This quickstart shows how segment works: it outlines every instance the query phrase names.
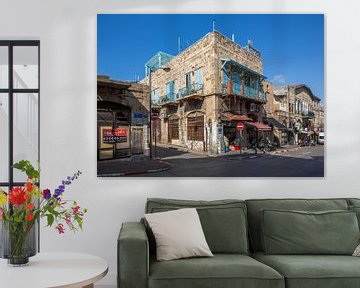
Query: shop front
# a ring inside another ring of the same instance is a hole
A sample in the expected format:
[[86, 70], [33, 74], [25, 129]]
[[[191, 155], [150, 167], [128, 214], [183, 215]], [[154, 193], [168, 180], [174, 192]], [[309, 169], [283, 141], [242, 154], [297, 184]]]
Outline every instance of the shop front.
[[248, 139], [245, 129], [239, 129], [239, 123], [244, 123], [244, 121], [251, 121], [251, 119], [245, 115], [240, 115], [228, 113], [224, 113], [222, 118], [225, 150], [225, 152], [235, 150], [239, 150], [244, 147], [246, 147], [247, 137]]
[[130, 127], [131, 111], [129, 107], [114, 102], [106, 101], [98, 101], [97, 119], [98, 135], [98, 151], [97, 155], [98, 160], [115, 159], [130, 156]]

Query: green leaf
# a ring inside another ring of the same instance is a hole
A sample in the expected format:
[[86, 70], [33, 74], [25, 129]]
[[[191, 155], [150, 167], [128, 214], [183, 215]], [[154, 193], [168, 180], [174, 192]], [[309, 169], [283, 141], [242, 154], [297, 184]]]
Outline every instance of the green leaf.
[[38, 180], [40, 177], [40, 168], [36, 169], [33, 166], [28, 160], [22, 160], [18, 162], [14, 164], [13, 163], [13, 167], [25, 173], [30, 178]]
[[47, 215], [47, 220], [48, 224], [47, 222], [48, 226], [50, 226], [51, 227], [54, 221], [54, 216], [50, 214]]

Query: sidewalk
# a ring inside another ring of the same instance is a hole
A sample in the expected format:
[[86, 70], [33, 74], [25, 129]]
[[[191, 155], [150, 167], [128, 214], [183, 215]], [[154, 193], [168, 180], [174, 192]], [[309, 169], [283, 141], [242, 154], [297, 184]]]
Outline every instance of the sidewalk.
[[170, 169], [171, 167], [169, 164], [161, 160], [157, 159], [152, 160], [147, 158], [141, 159], [120, 159], [110, 160], [98, 161], [97, 166], [97, 177], [118, 177], [132, 175], [137, 174], [152, 173], [165, 171]]

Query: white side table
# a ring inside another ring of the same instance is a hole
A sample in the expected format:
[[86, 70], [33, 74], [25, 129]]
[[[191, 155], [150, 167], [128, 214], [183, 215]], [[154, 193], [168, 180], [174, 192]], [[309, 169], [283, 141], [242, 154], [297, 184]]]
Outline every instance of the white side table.
[[11, 267], [7, 266], [7, 260], [3, 259], [0, 260], [0, 288], [45, 288], [94, 288], [93, 284], [105, 276], [108, 271], [108, 264], [104, 259], [91, 255], [76, 253], [65, 253], [39, 253], [35, 256], [30, 258], [29, 266], [17, 267]]

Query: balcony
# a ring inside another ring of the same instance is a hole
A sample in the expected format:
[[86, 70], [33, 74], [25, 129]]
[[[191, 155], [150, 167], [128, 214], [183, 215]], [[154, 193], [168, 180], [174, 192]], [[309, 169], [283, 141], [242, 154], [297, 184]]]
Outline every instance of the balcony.
[[315, 115], [314, 116], [314, 112], [309, 112], [307, 113], [301, 113], [303, 119], [313, 119]]
[[171, 92], [161, 97], [152, 100], [152, 104], [155, 106], [161, 106], [167, 104], [174, 104], [181, 100], [189, 97], [194, 96], [202, 95], [203, 93], [203, 84], [194, 83], [192, 85], [179, 89], [178, 93]]
[[244, 87], [244, 93], [242, 96], [242, 92], [241, 85], [237, 83], [233, 83], [233, 87], [232, 88], [227, 85], [223, 85], [223, 93], [226, 94], [233, 94], [241, 96], [247, 98], [257, 100], [263, 102], [267, 101], [266, 100], [265, 98], [265, 94], [262, 90], [247, 86]]
[[177, 95], [176, 100], [180, 100], [180, 99], [188, 97], [192, 95], [196, 95], [204, 93], [203, 92], [203, 84], [196, 83], [192, 84], [192, 85], [184, 87], [180, 89], [179, 90]]

